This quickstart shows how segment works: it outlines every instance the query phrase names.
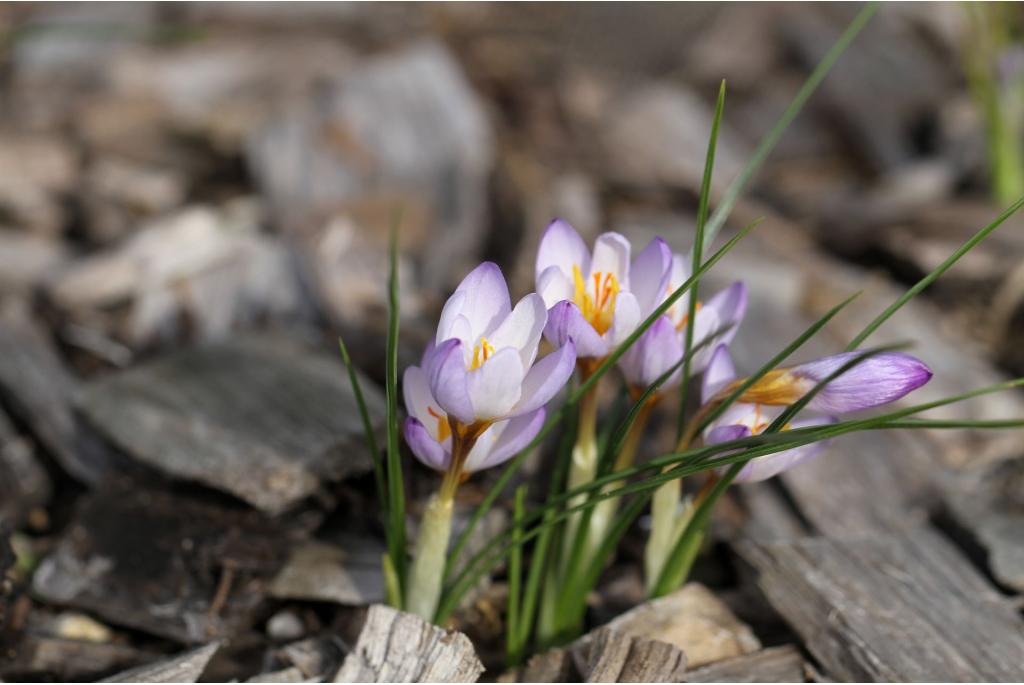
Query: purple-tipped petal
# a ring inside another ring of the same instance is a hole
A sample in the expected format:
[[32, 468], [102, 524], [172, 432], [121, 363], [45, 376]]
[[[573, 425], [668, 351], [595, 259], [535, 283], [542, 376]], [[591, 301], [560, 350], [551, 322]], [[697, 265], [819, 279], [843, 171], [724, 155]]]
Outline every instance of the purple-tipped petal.
[[616, 347], [634, 332], [642, 320], [640, 306], [635, 296], [629, 292], [622, 291], [617, 295], [612, 326], [608, 331], [606, 337], [611, 347]]
[[673, 256], [670, 247], [664, 239], [656, 236], [640, 253], [633, 262], [630, 268], [630, 290], [636, 298], [643, 317], [648, 316], [664, 298], [668, 286], [671, 273]]
[[449, 452], [431, 436], [427, 428], [416, 418], [408, 417], [403, 424], [403, 433], [407, 443], [416, 458], [425, 465], [438, 471], [443, 471], [447, 468], [450, 457]]
[[467, 388], [475, 419], [490, 420], [504, 418], [521, 398], [524, 369], [517, 349], [509, 347], [499, 350], [478, 368], [467, 374]]
[[701, 402], [706, 403], [717, 393], [736, 379], [736, 370], [726, 344], [720, 344], [715, 347], [705, 368], [702, 383], [702, 389]]
[[555, 265], [571, 280], [574, 266], [578, 266], [582, 274], [586, 276], [590, 270], [590, 254], [583, 240], [567, 221], [556, 219], [547, 228], [541, 239], [537, 254], [536, 267], [536, 276], [538, 280], [538, 291], [541, 290], [539, 280], [540, 276], [547, 269]]
[[511, 311], [511, 304], [507, 284], [499, 267], [492, 262], [483, 262], [467, 275], [460, 284], [450, 300], [460, 296], [458, 312], [470, 322], [472, 332], [470, 338], [462, 338], [472, 343], [480, 336], [489, 335]]
[[572, 341], [575, 346], [577, 358], [601, 358], [608, 355], [608, 345], [591, 324], [584, 319], [580, 310], [576, 305], [568, 301], [563, 301], [554, 305], [548, 312], [548, 319], [544, 332], [544, 337], [556, 347], [564, 347], [566, 343]]
[[576, 346], [570, 341], [560, 348], [538, 361], [527, 373], [522, 384], [522, 395], [518, 404], [513, 411], [513, 415], [525, 414], [543, 407], [557, 394], [566, 383], [574, 370], [576, 359]]
[[[797, 466], [807, 462], [820, 455], [830, 441], [826, 440], [808, 444], [785, 451], [756, 458], [746, 464], [736, 477], [734, 482], [754, 482], [765, 480]], [[791, 429], [834, 423], [838, 420], [834, 417], [818, 417], [818, 418], [796, 421], [789, 425]]]
[[614, 275], [623, 290], [629, 290], [629, 271], [631, 246], [628, 240], [620, 234], [615, 232], [607, 232], [602, 234], [596, 239], [589, 271], [589, 275], [596, 273], [610, 273]]
[[[633, 386], [645, 389], [651, 385], [674, 365], [682, 359], [683, 351], [682, 341], [671, 320], [666, 315], [658, 318], [636, 343], [628, 349], [620, 359], [619, 365], [628, 382]], [[681, 370], [677, 370], [673, 375], [662, 387], [667, 388], [677, 383], [681, 376]]]
[[573, 301], [574, 287], [571, 277], [566, 275], [559, 266], [550, 266], [536, 278], [536, 291], [542, 298], [545, 304], [549, 308], [561, 301], [566, 300]]
[[[932, 371], [920, 360], [910, 355], [897, 352], [889, 352], [867, 357], [827, 384], [808, 404], [807, 408], [829, 414], [844, 414], [882, 405], [899, 399], [928, 382], [932, 376]], [[854, 351], [834, 355], [793, 367], [790, 372], [804, 387], [804, 392], [808, 391], [864, 352]]]
[[717, 426], [709, 430], [706, 435], [704, 441], [706, 445], [720, 444], [747, 437], [752, 433], [747, 426], [739, 424]]
[[491, 345], [498, 350], [508, 347], [518, 349], [523, 368], [528, 368], [533, 362], [536, 356], [538, 347], [547, 319], [547, 309], [542, 298], [535, 293], [531, 293], [520, 300], [510, 314], [488, 338]]
[[709, 337], [714, 336], [714, 341], [697, 350], [691, 363], [694, 374], [701, 372], [708, 362], [716, 344], [729, 344], [735, 336], [747, 308], [748, 296], [746, 286], [741, 282], [735, 282], [730, 286], [718, 292], [704, 304], [695, 316], [693, 340], [695, 346]]
[[446, 413], [465, 423], [472, 423], [475, 417], [474, 408], [469, 394], [467, 373], [465, 365], [462, 340], [450, 339], [439, 344], [428, 361], [426, 370], [432, 396]]
[[524, 449], [537, 435], [544, 423], [546, 410], [540, 409], [531, 413], [498, 423], [488, 429], [471, 452], [465, 466], [467, 472], [474, 472], [498, 465], [508, 460]]

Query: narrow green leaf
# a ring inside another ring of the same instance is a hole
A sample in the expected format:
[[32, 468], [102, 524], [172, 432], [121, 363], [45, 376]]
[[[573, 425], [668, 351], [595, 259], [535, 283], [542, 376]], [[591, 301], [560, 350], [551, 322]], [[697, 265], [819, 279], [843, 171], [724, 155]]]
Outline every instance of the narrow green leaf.
[[[720, 124], [723, 115], [725, 94], [725, 80], [721, 83], [710, 133], [699, 200], [696, 227], [692, 255], [691, 272], [696, 273], [702, 260], [705, 241], [705, 228], [707, 220], [715, 155]], [[685, 427], [685, 420], [690, 384], [690, 360], [687, 358], [684, 364], [680, 388], [680, 405], [677, 423], [677, 440], [681, 437]], [[692, 349], [699, 293], [699, 280], [694, 280], [688, 300], [688, 314], [684, 350]]]
[[746, 186], [753, 177], [757, 173], [788, 127], [802, 109], [810, 97], [855, 38], [878, 10], [879, 2], [868, 2], [851, 22], [829, 51], [818, 64], [798, 91], [777, 122], [757, 147], [753, 155], [740, 174], [727, 190], [707, 225], [705, 241], [711, 243], [725, 222]]
[[908, 302], [930, 285], [966, 254], [982, 241], [1024, 205], [1024, 196], [1005, 210], [990, 224], [976, 233], [951, 255], [939, 265], [910, 288], [872, 321], [844, 348], [849, 351], [857, 348], [875, 331], [887, 320]]
[[396, 213], [391, 229], [389, 251], [390, 270], [388, 291], [389, 315], [386, 367], [386, 397], [388, 506], [387, 541], [394, 574], [397, 578], [399, 590], [404, 595], [406, 576], [405, 510], [404, 487], [400, 451], [397, 401], [399, 314], [398, 279], [398, 229], [401, 214]]
[[342, 358], [347, 370], [351, 386], [358, 406], [367, 445], [373, 463], [375, 480], [379, 501], [385, 511], [389, 511], [384, 472], [384, 466], [368, 410], [355, 369], [343, 339], [339, 335], [338, 342]]
[[516, 666], [521, 662], [522, 656], [521, 646], [518, 639], [520, 632], [520, 594], [522, 579], [522, 565], [523, 549], [522, 536], [526, 489], [526, 485], [520, 485], [515, 492], [513, 511], [513, 546], [509, 554], [508, 589], [506, 631], [506, 650], [507, 664], [510, 668]]

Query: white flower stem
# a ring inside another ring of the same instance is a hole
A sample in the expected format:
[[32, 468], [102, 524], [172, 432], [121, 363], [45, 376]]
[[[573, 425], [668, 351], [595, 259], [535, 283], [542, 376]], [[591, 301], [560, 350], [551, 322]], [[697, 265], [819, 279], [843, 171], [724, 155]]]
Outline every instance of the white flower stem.
[[668, 556], [675, 544], [678, 529], [677, 522], [681, 492], [681, 480], [677, 479], [667, 482], [658, 488], [652, 498], [651, 511], [651, 531], [645, 547], [645, 583], [648, 594], [652, 590], [659, 578]]
[[429, 621], [433, 621], [440, 597], [447, 559], [447, 553], [451, 530], [453, 506], [453, 499], [441, 493], [432, 495], [428, 502], [422, 518], [416, 544], [407, 595], [407, 610]]
[[[597, 467], [598, 455], [596, 429], [598, 401], [597, 396], [599, 382], [595, 383], [580, 400], [576, 443], [573, 449], [568, 479], [568, 490], [590, 483], [595, 478]], [[579, 523], [580, 511], [570, 516], [566, 524], [566, 535], [564, 539], [564, 562], [568, 559]], [[586, 495], [579, 495], [570, 499], [569, 508], [577, 506], [585, 500]]]

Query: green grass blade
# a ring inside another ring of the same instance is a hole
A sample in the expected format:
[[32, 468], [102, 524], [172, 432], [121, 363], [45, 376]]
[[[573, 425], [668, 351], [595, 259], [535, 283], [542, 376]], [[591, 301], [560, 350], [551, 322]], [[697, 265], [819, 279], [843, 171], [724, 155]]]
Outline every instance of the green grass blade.
[[405, 506], [403, 477], [400, 452], [397, 401], [399, 314], [398, 279], [398, 227], [400, 218], [397, 213], [391, 228], [389, 251], [390, 270], [388, 290], [389, 313], [386, 370], [387, 474], [388, 494], [387, 498], [389, 515], [387, 525], [388, 532], [387, 541], [393, 569], [398, 581], [399, 590], [404, 594], [406, 578]]
[[910, 288], [872, 321], [847, 345], [846, 350], [850, 351], [858, 347], [876, 330], [887, 320], [908, 302], [936, 280], [966, 254], [995, 230], [1024, 205], [1024, 196], [1005, 210], [990, 224], [976, 233], [942, 263]]
[[353, 364], [343, 339], [339, 335], [338, 342], [342, 358], [347, 370], [351, 386], [358, 406], [367, 445], [373, 463], [375, 480], [379, 500], [383, 509], [389, 511], [384, 471], [384, 465], [363, 393]]
[[[705, 228], [707, 221], [712, 177], [719, 129], [724, 110], [725, 84], [724, 79], [721, 83], [710, 133], [699, 199], [696, 227], [692, 255], [691, 273], [696, 273], [702, 261], [705, 238]], [[690, 385], [690, 361], [688, 357], [684, 363], [680, 389], [680, 408], [677, 421], [677, 441], [681, 436], [685, 428], [686, 410]], [[693, 334], [696, 317], [699, 292], [699, 280], [694, 280], [688, 303], [688, 314], [684, 350], [690, 350], [693, 345]]]
[[720, 203], [711, 217], [705, 233], [705, 242], [711, 243], [726, 220], [748, 183], [759, 170], [788, 127], [829, 72], [855, 38], [878, 10], [878, 2], [868, 2], [851, 22], [829, 51], [818, 64], [798, 91], [777, 122], [758, 146], [750, 160], [736, 179], [726, 191]]
[[522, 530], [525, 504], [526, 486], [521, 484], [516, 490], [513, 509], [513, 546], [509, 554], [508, 590], [506, 630], [506, 650], [507, 664], [510, 668], [518, 665], [522, 657], [522, 649], [518, 639], [521, 631], [519, 626], [520, 612], [520, 595], [522, 579], [522, 561], [523, 555]]

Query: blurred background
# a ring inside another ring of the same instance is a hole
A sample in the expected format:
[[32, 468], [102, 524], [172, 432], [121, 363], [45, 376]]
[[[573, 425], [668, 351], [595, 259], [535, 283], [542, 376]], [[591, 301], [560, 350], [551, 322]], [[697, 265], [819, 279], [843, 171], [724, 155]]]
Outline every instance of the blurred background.
[[[240, 678], [242, 664], [266, 663], [263, 622], [280, 615], [251, 598], [234, 607], [239, 574], [269, 574], [262, 547], [220, 547], [226, 513], [191, 514], [163, 529], [185, 509], [176, 500], [189, 482], [245, 501], [298, 539], [325, 530], [324, 513], [359, 507], [360, 495], [314, 482], [272, 500], [244, 469], [212, 474], [217, 459], [156, 456], [148, 431], [174, 423], [156, 412], [131, 414], [131, 407], [202, 404], [185, 390], [153, 397], [187, 378], [173, 365], [151, 375], [120, 376], [196, 343], [231, 342], [281, 333], [334, 357], [339, 333], [370, 380], [383, 380], [387, 230], [400, 210], [402, 361], [416, 361], [447, 292], [482, 258], [499, 262], [518, 297], [532, 289], [533, 255], [541, 232], [554, 216], [566, 218], [585, 236], [616, 229], [641, 242], [661, 233], [681, 252], [689, 249], [714, 99], [723, 78], [728, 92], [712, 193], [719, 199], [806, 78], [860, 8], [851, 4], [474, 4], [242, 3], [5, 4], [0, 14], [0, 533], [15, 531], [21, 590], [0, 598], [0, 621], [16, 650], [0, 673], [82, 678], [133, 664], [211, 631], [236, 636], [236, 650], [219, 674]], [[1019, 4], [887, 3], [850, 48], [785, 134], [737, 206], [726, 233], [762, 216], [766, 223], [719, 268], [718, 284], [745, 277], [754, 291], [754, 308], [737, 345], [752, 365], [796, 335], [798, 322], [863, 287], [872, 315], [1024, 193], [1024, 55]], [[1024, 367], [1024, 219], [1013, 218], [922, 297], [894, 337], [923, 339], [949, 394]], [[217, 541], [202, 565], [165, 572], [176, 601], [202, 596], [192, 622], [168, 628], [146, 599], [146, 556], [89, 536], [142, 514], [132, 544], [190, 537], [193, 524]], [[92, 493], [122, 459], [142, 462], [169, 490], [108, 512]], [[128, 557], [130, 599], [84, 588], [100, 572], [74, 553], [106, 543]], [[275, 644], [337, 618], [307, 606], [277, 621]], [[970, 437], [946, 455], [953, 466], [982, 451], [995, 462], [1018, 456], [1016, 441], [985, 451]], [[96, 639], [107, 651], [45, 652], [38, 640]], [[262, 637], [246, 641], [218, 621], [225, 603]], [[230, 529], [273, 534], [230, 499]], [[237, 356], [186, 367], [211, 379]], [[309, 367], [308, 386], [335, 371]], [[239, 558], [225, 582], [219, 557]], [[366, 552], [364, 574], [376, 574], [375, 550]], [[1015, 399], [978, 415], [1018, 409]], [[128, 627], [118, 634], [88, 616]], [[268, 375], [265, 387], [290, 389]]]

